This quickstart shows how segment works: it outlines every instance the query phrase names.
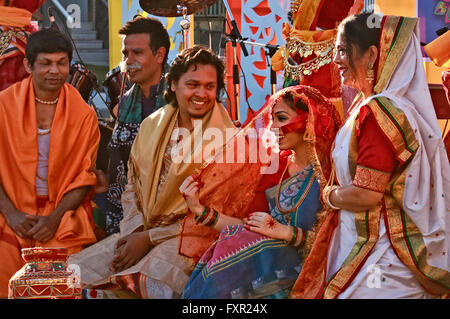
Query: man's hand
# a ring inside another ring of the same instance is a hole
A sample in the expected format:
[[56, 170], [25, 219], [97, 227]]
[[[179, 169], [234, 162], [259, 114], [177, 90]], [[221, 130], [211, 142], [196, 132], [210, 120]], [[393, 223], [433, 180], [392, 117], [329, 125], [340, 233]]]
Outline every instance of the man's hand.
[[96, 175], [97, 179], [97, 183], [95, 187], [94, 188], [95, 193], [102, 193], [107, 191], [109, 186], [109, 181], [107, 177], [103, 171], [99, 169], [91, 169]]
[[116, 248], [116, 252], [111, 265], [111, 271], [115, 273], [120, 272], [134, 265], [140, 261], [149, 251], [152, 245], [151, 244], [149, 235], [147, 231], [141, 232], [136, 232], [122, 238], [117, 242]]
[[29, 232], [30, 236], [34, 239], [39, 242], [44, 243], [52, 239], [55, 235], [60, 223], [59, 219], [52, 215], [47, 216], [38, 216], [38, 221]]
[[19, 237], [26, 238], [31, 237], [30, 230], [35, 226], [38, 221], [39, 216], [30, 215], [16, 210], [16, 212], [5, 215], [5, 218], [8, 225]]

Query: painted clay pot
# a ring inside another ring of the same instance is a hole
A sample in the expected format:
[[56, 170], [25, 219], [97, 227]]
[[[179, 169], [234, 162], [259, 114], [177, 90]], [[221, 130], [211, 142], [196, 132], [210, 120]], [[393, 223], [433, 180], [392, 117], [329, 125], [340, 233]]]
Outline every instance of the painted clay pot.
[[16, 274], [12, 276], [9, 282], [9, 286], [8, 299], [81, 299], [81, 294], [80, 277], [74, 272], [67, 269], [67, 260], [68, 256], [66, 248], [46, 248], [37, 247], [22, 249], [22, 256], [26, 263]]

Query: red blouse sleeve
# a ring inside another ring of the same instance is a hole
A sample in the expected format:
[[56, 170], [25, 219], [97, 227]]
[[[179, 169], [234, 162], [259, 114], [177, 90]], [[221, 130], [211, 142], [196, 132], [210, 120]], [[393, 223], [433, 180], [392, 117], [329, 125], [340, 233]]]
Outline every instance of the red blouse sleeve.
[[356, 173], [353, 182], [355, 186], [383, 193], [389, 181], [391, 173], [396, 166], [397, 162], [391, 145], [387, 138], [381, 130], [373, 114], [368, 106], [363, 106], [360, 111], [357, 130], [358, 154]]

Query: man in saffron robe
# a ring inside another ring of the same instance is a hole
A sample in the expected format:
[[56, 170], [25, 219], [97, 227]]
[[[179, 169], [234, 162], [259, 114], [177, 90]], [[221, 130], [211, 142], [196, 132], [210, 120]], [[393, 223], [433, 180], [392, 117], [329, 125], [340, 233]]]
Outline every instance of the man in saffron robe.
[[46, 29], [32, 34], [28, 40], [24, 64], [31, 76], [20, 82], [16, 83], [0, 93], [0, 254], [2, 258], [0, 265], [0, 298], [7, 298], [8, 282], [11, 276], [24, 265], [21, 255], [21, 249], [32, 247], [66, 247], [69, 254], [80, 251], [82, 247], [96, 241], [88, 192], [96, 183], [96, 176], [92, 170], [94, 168], [100, 135], [95, 111], [86, 104], [76, 89], [66, 82], [73, 48], [69, 40], [59, 32]]

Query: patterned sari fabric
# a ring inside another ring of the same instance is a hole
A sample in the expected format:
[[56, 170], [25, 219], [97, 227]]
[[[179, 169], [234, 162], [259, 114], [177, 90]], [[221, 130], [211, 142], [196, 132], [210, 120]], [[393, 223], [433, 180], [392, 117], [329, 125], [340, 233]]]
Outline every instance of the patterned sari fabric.
[[[449, 243], [448, 234], [450, 203], [447, 195], [450, 190], [449, 174], [450, 169], [436, 116], [434, 112], [423, 66], [418, 34], [417, 19], [388, 16], [382, 20], [376, 79], [373, 95], [364, 100], [360, 96], [356, 98], [345, 123], [336, 136], [336, 146], [333, 151], [337, 180], [341, 186], [353, 185], [379, 191], [383, 193], [384, 197], [376, 207], [363, 212], [330, 211], [317, 235], [314, 245], [304, 264], [303, 269], [291, 293], [291, 298], [414, 298], [427, 297], [427, 293], [436, 296], [448, 294], [450, 290], [449, 255]], [[361, 146], [358, 142], [360, 118], [368, 109], [386, 143], [386, 147], [395, 157], [396, 167], [386, 174], [358, 166]], [[378, 275], [379, 282], [371, 282]]]
[[[119, 115], [108, 146], [108, 151], [110, 159], [109, 168], [109, 176], [110, 184], [106, 196], [107, 200], [106, 227], [107, 234], [111, 234], [119, 232], [119, 226], [123, 216], [123, 211], [121, 201], [121, 196], [125, 188], [127, 181], [127, 175], [128, 169], [127, 164], [132, 145], [138, 133], [140, 125], [144, 117], [142, 103], [143, 105], [143, 95], [139, 85], [134, 85], [124, 96], [119, 105]], [[159, 84], [151, 87], [150, 95], [157, 98], [153, 100], [152, 113], [166, 104], [163, 95], [165, 85], [164, 77], [162, 77]]]
[[[302, 255], [295, 246], [290, 246], [284, 241], [270, 238], [260, 234], [247, 230], [241, 225], [230, 225], [223, 229], [217, 242], [210, 247], [196, 266], [184, 291], [183, 298], [189, 299], [196, 298], [285, 298], [296, 279], [300, 270], [302, 261]], [[284, 211], [293, 208], [300, 199], [305, 198], [298, 208], [289, 214], [282, 213], [277, 209], [276, 200], [277, 185], [265, 191], [269, 203], [271, 216], [280, 223], [287, 225], [294, 225], [306, 231], [311, 229], [315, 223], [317, 213], [320, 209], [320, 187], [314, 177], [314, 171], [310, 165], [301, 172], [284, 180], [281, 186], [279, 203]]]
[[[287, 224], [294, 224], [307, 230], [306, 240], [302, 243], [303, 255], [299, 253], [294, 247], [288, 246], [283, 241], [271, 239], [244, 229], [240, 226], [229, 226], [220, 234], [211, 228], [195, 223], [191, 215], [184, 220], [180, 252], [184, 255], [199, 261], [194, 273], [184, 293], [185, 298], [255, 298], [273, 295], [277, 297], [286, 297], [283, 291], [291, 286], [293, 277], [299, 270], [303, 256], [307, 254], [314, 239], [315, 227], [321, 220], [319, 195], [331, 171], [329, 156], [332, 142], [340, 124], [339, 116], [333, 104], [329, 102], [315, 89], [304, 86], [287, 87], [272, 96], [263, 108], [248, 121], [231, 142], [224, 146], [225, 154], [239, 134], [246, 134], [253, 128], [261, 128], [270, 129], [272, 124], [271, 117], [273, 107], [285, 94], [290, 93], [294, 99], [302, 99], [308, 107], [304, 137], [308, 147], [307, 158], [312, 165], [302, 173], [286, 180], [283, 184], [283, 203], [290, 207], [293, 201], [297, 202], [300, 197], [304, 196], [304, 202], [289, 217], [279, 213], [275, 204], [275, 189], [271, 187], [265, 191], [272, 216], [281, 222]], [[204, 167], [200, 174], [200, 179], [204, 184], [200, 191], [200, 201], [224, 214], [242, 218], [249, 212], [253, 211], [251, 206], [258, 185], [264, 181], [266, 176], [261, 171], [262, 163], [223, 163], [213, 160]], [[273, 156], [279, 156], [275, 149], [278, 144], [272, 145], [268, 141], [265, 150], [274, 150]], [[280, 165], [279, 170], [283, 170], [286, 166]], [[279, 158], [282, 163], [283, 155]]]

